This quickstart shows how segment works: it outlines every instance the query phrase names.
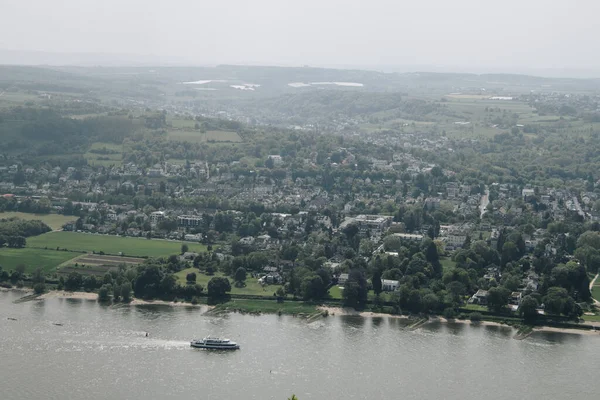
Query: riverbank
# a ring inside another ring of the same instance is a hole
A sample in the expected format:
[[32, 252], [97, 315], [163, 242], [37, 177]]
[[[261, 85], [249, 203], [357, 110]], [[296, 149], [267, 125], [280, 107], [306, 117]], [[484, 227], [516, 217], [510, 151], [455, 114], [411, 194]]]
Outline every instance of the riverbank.
[[[421, 317], [402, 315], [396, 315], [366, 311], [360, 311], [350, 308], [323, 306], [296, 301], [289, 301], [278, 303], [272, 300], [233, 299], [217, 305], [195, 304], [180, 301], [146, 300], [134, 298], [130, 303], [113, 303], [122, 306], [135, 306], [158, 305], [176, 307], [208, 307], [211, 314], [221, 314], [234, 312], [258, 315], [263, 313], [307, 316], [311, 321], [320, 316], [324, 317], [340, 315], [345, 316], [356, 316], [364, 318], [385, 318], [410, 320], [414, 323], [408, 325], [408, 329], [414, 329], [432, 322], [440, 322], [446, 324], [465, 324], [483, 326], [510, 327], [517, 330], [515, 339], [523, 339], [535, 332], [549, 332], [594, 335], [600, 335], [600, 323], [594, 322], [589, 322], [581, 326], [565, 327], [537, 326], [526, 329], [516, 327], [496, 321], [484, 321], [473, 322], [468, 319], [457, 319], [449, 320], [439, 316]], [[0, 291], [15, 291], [22, 293], [24, 297], [32, 297], [25, 300], [40, 300], [58, 298], [98, 301], [98, 294], [90, 292], [56, 290], [50, 291], [38, 296], [33, 296], [33, 290], [25, 288], [0, 288]], [[585, 329], [586, 325], [594, 329]]]
[[[483, 321], [473, 322], [468, 319], [455, 319], [449, 320], [442, 317], [433, 316], [419, 324], [419, 320], [412, 317], [417, 322], [414, 328], [434, 322], [440, 322], [446, 324], [457, 324], [481, 326], [508, 327], [516, 330], [515, 339], [524, 339], [535, 332], [551, 332], [590, 335], [600, 335], [600, 324], [594, 323], [589, 323], [586, 325], [596, 326], [596, 330], [585, 329], [581, 328], [562, 328], [546, 326], [537, 326], [527, 329], [517, 328], [509, 325], [494, 321]], [[329, 316], [342, 315], [348, 316], [371, 317], [383, 317], [399, 319], [411, 319], [410, 316], [379, 313], [364, 311], [357, 311], [351, 308], [331, 307], [320, 306], [318, 309], [324, 312], [326, 311]]]

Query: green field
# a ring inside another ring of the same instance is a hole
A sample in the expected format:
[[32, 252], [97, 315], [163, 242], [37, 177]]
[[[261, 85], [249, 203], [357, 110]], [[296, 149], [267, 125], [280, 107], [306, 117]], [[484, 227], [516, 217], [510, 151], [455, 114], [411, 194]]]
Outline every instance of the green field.
[[592, 295], [596, 300], [600, 301], [600, 285], [599, 285], [596, 283], [592, 288]]
[[[94, 142], [88, 151], [83, 155], [89, 164], [93, 166], [102, 166], [121, 165], [122, 161], [122, 152], [123, 150], [122, 145], [112, 143]], [[105, 149], [116, 152], [109, 154], [100, 154], [91, 152], [91, 150], [99, 150], [101, 149]]]
[[441, 266], [442, 264], [443, 272], [445, 272], [454, 269], [455, 266], [455, 262], [450, 259], [451, 258], [441, 257], [440, 260]]
[[0, 214], [0, 219], [9, 218], [13, 218], [15, 217], [26, 220], [41, 220], [49, 226], [54, 230], [60, 230], [65, 223], [72, 221], [76, 219], [76, 217], [70, 216], [66, 216], [58, 214], [37, 214], [17, 212], [4, 212]]
[[316, 314], [317, 310], [315, 305], [297, 301], [285, 301], [282, 303], [278, 303], [274, 300], [255, 300], [243, 299], [237, 300], [233, 299], [225, 303], [217, 305], [212, 312], [227, 311], [236, 311], [254, 313], [278, 313], [295, 315], [296, 314]]
[[175, 141], [185, 141], [195, 143], [203, 143], [207, 141], [224, 142], [242, 142], [242, 138], [235, 132], [231, 131], [209, 131], [205, 134], [197, 130], [181, 129], [172, 129], [168, 131], [168, 139]]
[[[52, 249], [57, 247], [64, 248], [72, 251], [103, 252], [107, 254], [118, 255], [121, 251], [125, 256], [150, 257], [162, 257], [180, 253], [182, 242], [161, 240], [151, 240], [140, 238], [135, 238], [103, 235], [68, 232], [51, 232], [37, 237], [32, 237], [27, 239], [27, 246], [35, 248], [47, 248]], [[193, 243], [184, 243], [188, 245], [190, 251], [202, 252], [207, 249], [204, 245]]]
[[31, 273], [39, 267], [47, 273], [55, 272], [57, 267], [61, 264], [74, 258], [80, 255], [76, 253], [62, 251], [28, 248], [18, 249], [0, 248], [0, 265], [5, 270], [9, 271], [14, 270], [17, 265], [24, 264], [26, 273]]
[[332, 299], [342, 299], [342, 291], [343, 289], [338, 285], [333, 285], [329, 290], [329, 294]]
[[[248, 275], [246, 282], [246, 286], [239, 288], [235, 286], [231, 278], [230, 279], [231, 285], [232, 287], [231, 294], [235, 295], [239, 294], [246, 295], [255, 295], [269, 297], [273, 297], [273, 295], [279, 286], [277, 285], [268, 285], [263, 288], [258, 282], [256, 278], [253, 278]], [[188, 273], [195, 272], [197, 276], [196, 283], [202, 285], [206, 289], [211, 278], [219, 276], [225, 276], [221, 273], [216, 273], [211, 276], [205, 275], [195, 268], [190, 268], [177, 272], [176, 275], [178, 284], [182, 285], [186, 285], [186, 277]]]

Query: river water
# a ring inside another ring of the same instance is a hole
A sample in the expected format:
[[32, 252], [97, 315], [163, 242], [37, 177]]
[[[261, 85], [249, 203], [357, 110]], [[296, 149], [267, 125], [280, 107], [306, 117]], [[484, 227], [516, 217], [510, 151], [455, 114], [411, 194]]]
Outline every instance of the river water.
[[[88, 300], [60, 299], [13, 303], [21, 294], [0, 291], [0, 400], [58, 399], [286, 399], [295, 393], [300, 400], [351, 399], [561, 399], [567, 398], [597, 399], [600, 388], [600, 336], [554, 333], [537, 333], [522, 341], [512, 339], [514, 331], [507, 327], [432, 323], [413, 331], [407, 330], [401, 319], [332, 316], [310, 323], [300, 318], [272, 315], [256, 316], [233, 314], [218, 317], [203, 315], [205, 308], [157, 306], [104, 306]], [[223, 335], [241, 343], [241, 350], [232, 352], [214, 352], [189, 348], [189, 339], [208, 335]]]

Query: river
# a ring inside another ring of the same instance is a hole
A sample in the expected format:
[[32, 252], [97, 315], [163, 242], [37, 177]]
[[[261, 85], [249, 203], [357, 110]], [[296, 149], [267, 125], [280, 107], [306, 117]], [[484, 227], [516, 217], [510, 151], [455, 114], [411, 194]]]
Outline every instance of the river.
[[[94, 301], [55, 298], [14, 304], [20, 293], [0, 292], [0, 375], [2, 382], [0, 398], [4, 400], [61, 399], [286, 399], [294, 393], [301, 400], [358, 399], [561, 399], [574, 396], [583, 399], [596, 399], [600, 386], [597, 376], [600, 354], [600, 336], [557, 333], [536, 333], [521, 342], [512, 338], [514, 331], [508, 327], [431, 323], [413, 331], [407, 330], [402, 319], [332, 316], [310, 323], [300, 318], [272, 315], [255, 316], [235, 314], [217, 317], [203, 315], [204, 308], [157, 306], [103, 306]], [[227, 336], [241, 344], [241, 350], [233, 352], [215, 352], [191, 349], [188, 340], [209, 334]]]

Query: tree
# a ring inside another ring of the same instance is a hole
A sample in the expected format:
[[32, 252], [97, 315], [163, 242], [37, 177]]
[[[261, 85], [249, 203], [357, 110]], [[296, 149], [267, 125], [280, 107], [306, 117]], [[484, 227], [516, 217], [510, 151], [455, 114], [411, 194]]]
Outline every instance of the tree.
[[122, 298], [123, 302], [129, 302], [131, 299], [131, 295], [132, 287], [130, 282], [126, 282], [121, 285], [120, 290], [120, 294]]
[[382, 291], [381, 271], [377, 268], [376, 268], [373, 273], [372, 279], [372, 283], [374, 294], [379, 295]]
[[109, 300], [110, 299], [109, 295], [110, 291], [110, 287], [108, 285], [104, 284], [98, 291], [98, 301], [103, 302], [105, 302]]
[[318, 275], [313, 274], [305, 277], [302, 281], [301, 285], [301, 289], [302, 295], [305, 300], [318, 300], [322, 298], [325, 294], [326, 289], [323, 283], [322, 278]]
[[433, 241], [429, 239], [425, 241], [424, 246], [423, 245], [426, 260], [433, 266], [435, 276], [441, 276], [442, 272], [442, 267], [439, 258], [437, 247]]
[[65, 290], [70, 291], [75, 291], [81, 288], [83, 280], [82, 275], [76, 272], [71, 272], [68, 276], [64, 284]]
[[189, 246], [186, 244], [182, 244], [181, 247], [181, 254], [183, 254], [189, 251]]
[[31, 277], [31, 279], [34, 284], [37, 283], [45, 283], [45, 276], [43, 271], [41, 268], [37, 268], [33, 273]]
[[196, 282], [197, 276], [195, 272], [191, 272], [186, 275], [186, 283], [189, 284], [193, 284]]
[[508, 304], [509, 300], [510, 292], [509, 290], [503, 287], [493, 287], [488, 291], [488, 295], [487, 300], [489, 309], [495, 312], [502, 312]]
[[346, 305], [355, 308], [361, 308], [367, 303], [367, 292], [368, 294], [367, 283], [362, 270], [355, 269], [350, 271], [348, 279], [344, 285], [344, 289], [342, 293], [345, 306]]
[[35, 295], [36, 294], [42, 294], [45, 290], [45, 285], [43, 282], [39, 282], [35, 284], [34, 285], [33, 287]]
[[236, 286], [241, 287], [245, 286], [245, 281], [247, 278], [247, 273], [245, 268], [241, 267], [239, 267], [236, 271], [234, 277], [235, 282]]
[[228, 279], [224, 277], [212, 277], [208, 284], [208, 296], [213, 298], [224, 297], [227, 293], [231, 291], [231, 287], [230, 283]]
[[113, 288], [113, 299], [115, 302], [120, 300], [121, 294], [121, 289], [120, 285], [114, 285]]
[[519, 314], [524, 320], [529, 322], [534, 320], [538, 316], [537, 309], [539, 304], [536, 298], [530, 295], [527, 295], [522, 299], [518, 309]]
[[97, 281], [94, 275], [89, 275], [84, 278], [82, 283], [85, 290], [88, 291], [94, 290], [97, 286]]

